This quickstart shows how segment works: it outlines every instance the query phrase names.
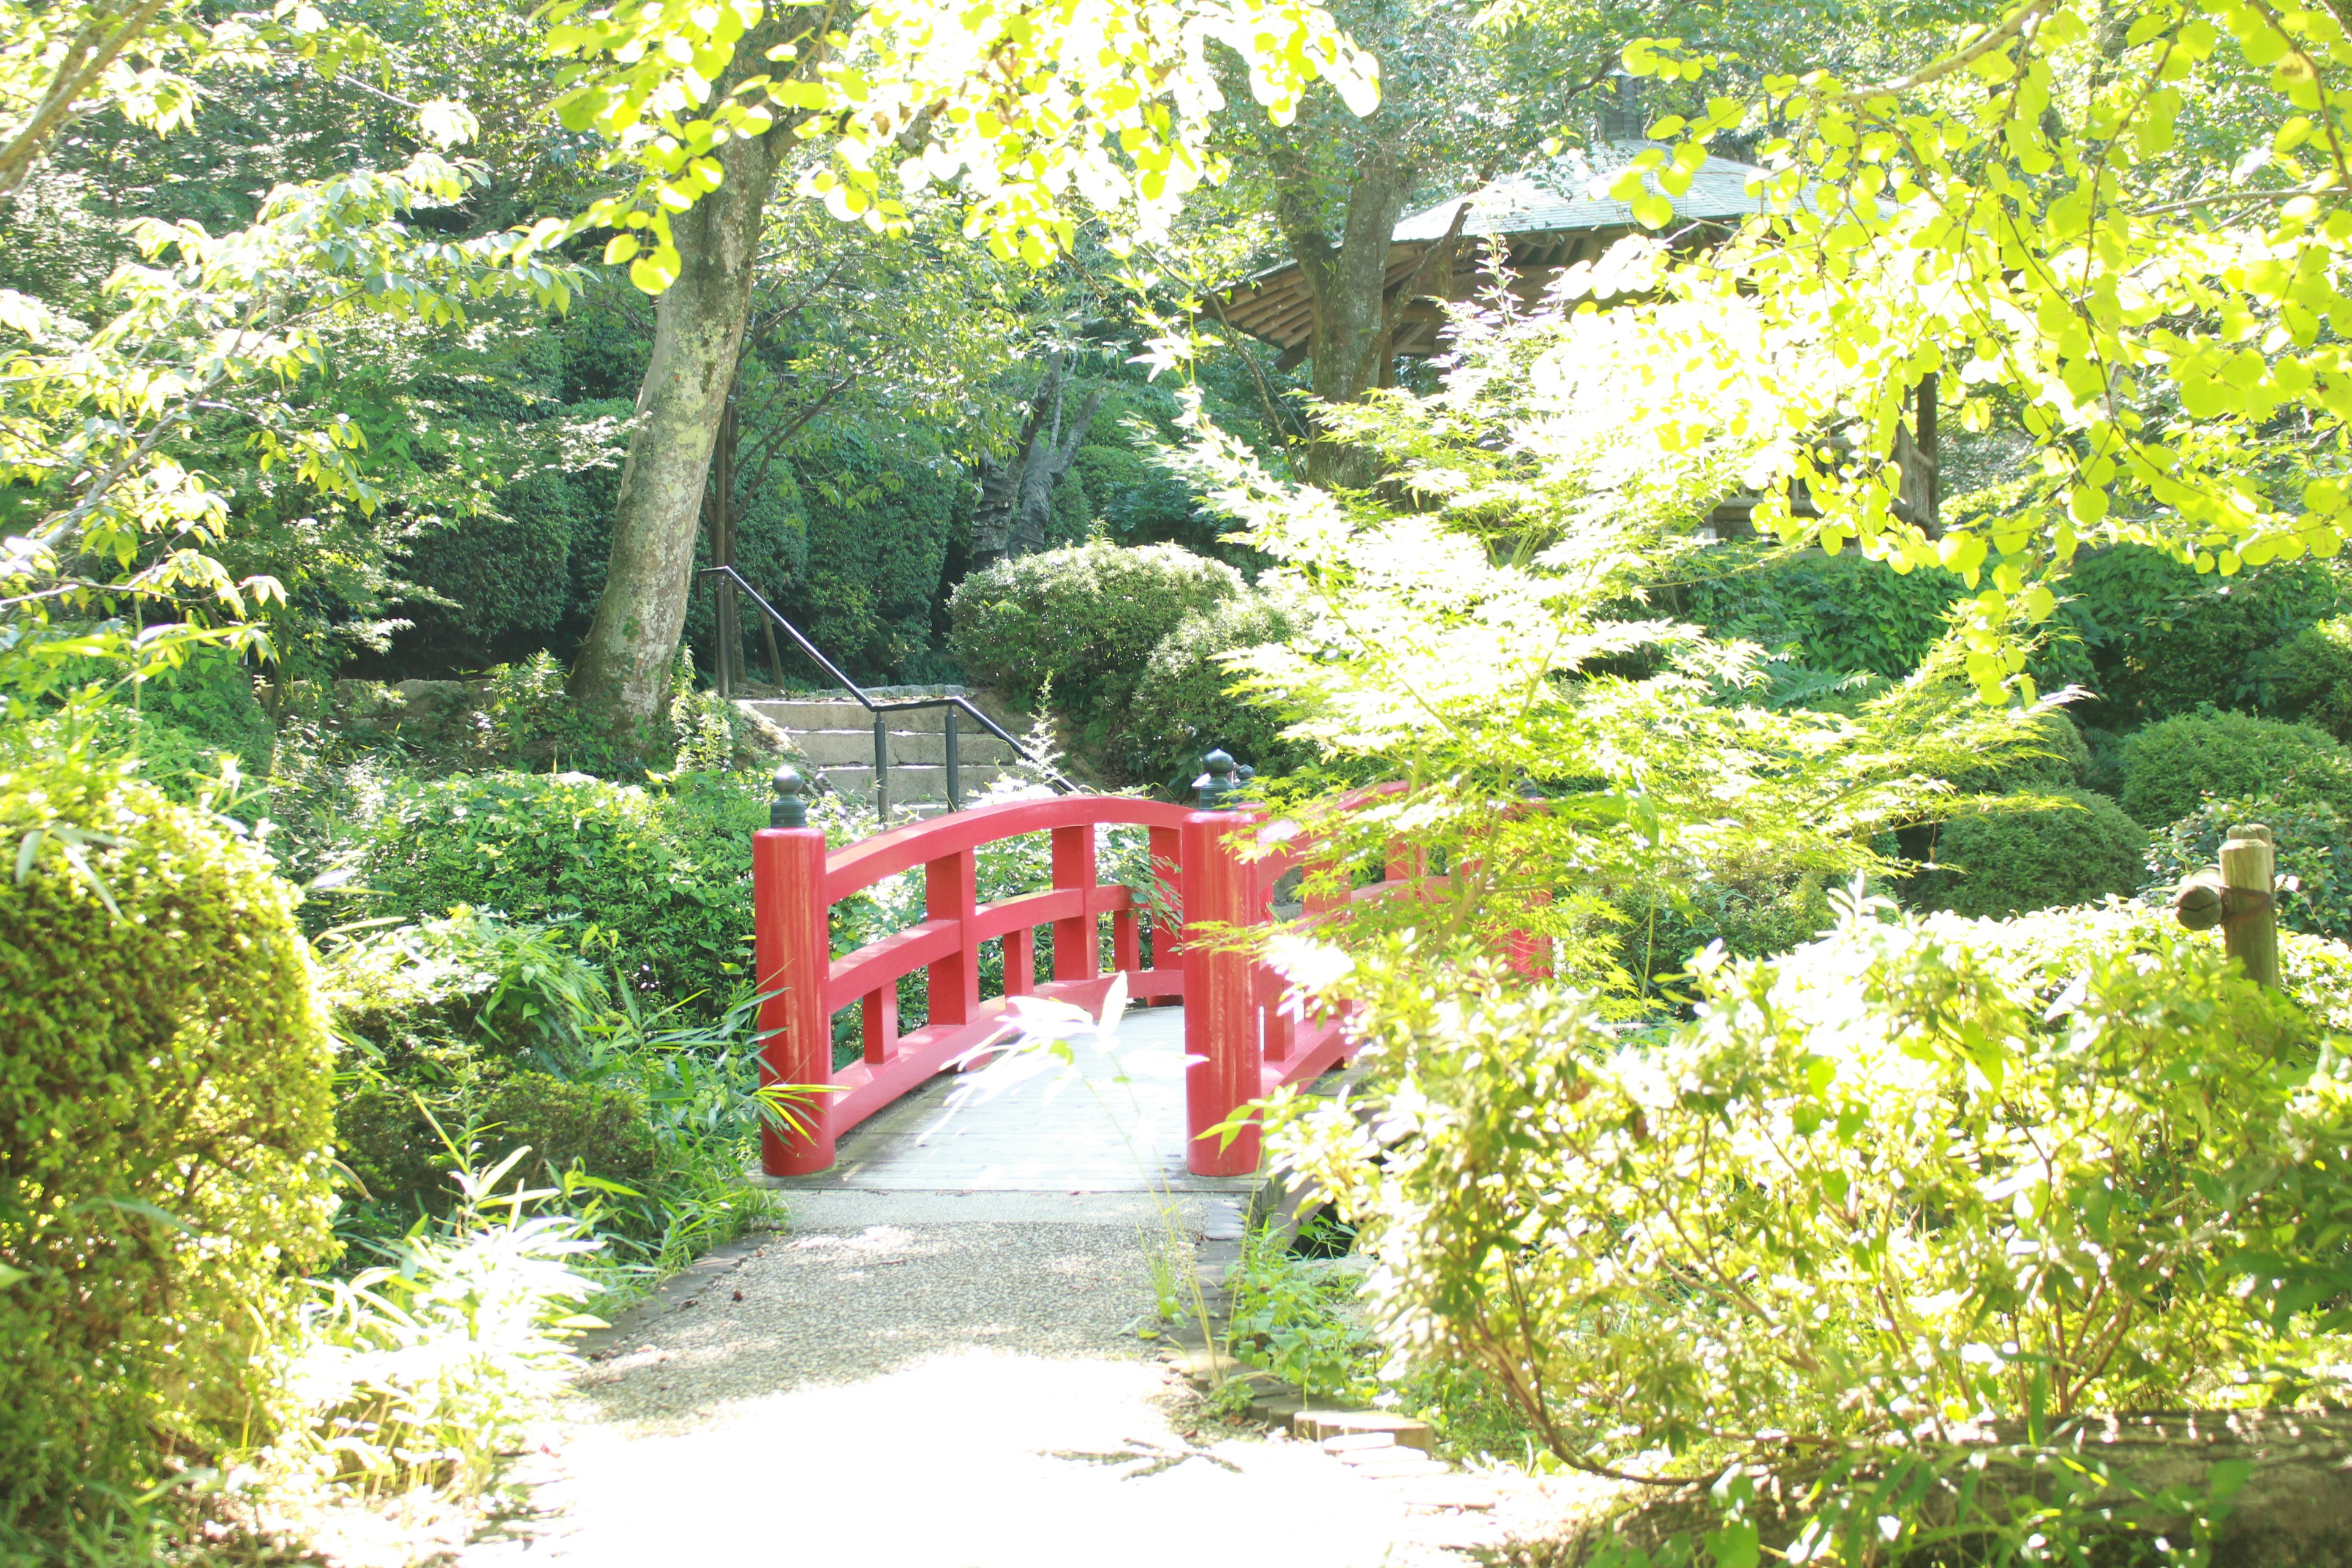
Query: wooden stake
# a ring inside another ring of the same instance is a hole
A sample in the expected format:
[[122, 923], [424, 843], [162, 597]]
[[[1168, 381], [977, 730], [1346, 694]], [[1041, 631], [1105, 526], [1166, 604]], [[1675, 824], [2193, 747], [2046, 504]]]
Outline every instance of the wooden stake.
[[2271, 829], [2259, 824], [2233, 826], [2219, 855], [2224, 885], [2221, 922], [2226, 950], [2240, 964], [2249, 978], [2273, 989], [2279, 984], [2273, 883], [2275, 851]]

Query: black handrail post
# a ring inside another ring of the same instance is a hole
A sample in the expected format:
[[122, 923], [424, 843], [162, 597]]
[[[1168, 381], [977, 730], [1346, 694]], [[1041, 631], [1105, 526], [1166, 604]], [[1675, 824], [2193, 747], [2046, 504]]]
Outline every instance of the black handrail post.
[[874, 713], [874, 799], [879, 823], [885, 827], [888, 826], [889, 814], [888, 786], [887, 782], [888, 733], [887, 717], [878, 710]]
[[953, 705], [946, 708], [944, 720], [945, 774], [949, 811], [955, 811], [961, 808], [961, 791], [959, 742], [959, 712]]

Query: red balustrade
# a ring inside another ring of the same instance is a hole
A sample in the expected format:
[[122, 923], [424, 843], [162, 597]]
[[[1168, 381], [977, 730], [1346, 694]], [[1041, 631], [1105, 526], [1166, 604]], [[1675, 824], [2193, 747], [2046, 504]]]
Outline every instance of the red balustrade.
[[[1034, 994], [1098, 1009], [1112, 981], [1100, 968], [1099, 921], [1112, 921], [1112, 963], [1132, 1000], [1186, 1002], [1188, 1166], [1200, 1174], [1246, 1174], [1260, 1156], [1254, 1129], [1227, 1142], [1204, 1134], [1276, 1087], [1308, 1080], [1338, 1062], [1347, 1049], [1338, 1018], [1304, 1018], [1273, 972], [1230, 942], [1185, 944], [1182, 921], [1238, 931], [1270, 919], [1273, 881], [1297, 858], [1295, 851], [1255, 859], [1244, 853], [1259, 818], [1127, 797], [1071, 795], [979, 807], [899, 827], [829, 853], [819, 829], [775, 826], [754, 835], [755, 962], [762, 988], [763, 1082], [832, 1085], [793, 1129], [770, 1129], [763, 1137], [763, 1167], [772, 1174], [810, 1174], [831, 1167], [838, 1136], [1003, 1031], [1008, 998], [980, 996], [980, 944], [1002, 939], [1007, 995]], [[834, 959], [827, 927], [834, 904], [918, 866], [926, 879], [923, 921]], [[976, 902], [976, 850], [992, 842], [1036, 832], [1051, 833], [1053, 889], [984, 904]], [[1160, 903], [1146, 952], [1142, 917], [1130, 889], [1097, 879], [1097, 829], [1119, 825], [1144, 826], [1160, 886]], [[832, 1016], [852, 1004], [862, 1006], [862, 1057], [836, 1070], [833, 1066]], [[920, 968], [928, 974], [929, 1022], [902, 1034], [897, 1010], [898, 980]], [[1054, 928], [1054, 979], [1034, 982], [1034, 933], [1040, 924]]]
[[[772, 1175], [813, 1174], [831, 1167], [840, 1134], [1005, 1032], [1011, 996], [1035, 994], [1099, 1010], [1113, 979], [1100, 969], [1099, 921], [1112, 921], [1112, 964], [1134, 1001], [1183, 1000], [1186, 1009], [1188, 1168], [1201, 1175], [1250, 1174], [1261, 1158], [1256, 1128], [1212, 1133], [1277, 1088], [1313, 1080], [1350, 1053], [1342, 1016], [1314, 1010], [1248, 944], [1248, 931], [1272, 921], [1275, 884], [1291, 869], [1313, 870], [1317, 843], [1292, 823], [1267, 833], [1255, 811], [1204, 811], [1131, 797], [1070, 795], [982, 806], [908, 825], [829, 853], [819, 829], [776, 826], [753, 837], [757, 971], [768, 997], [761, 1008], [763, 1082], [832, 1086], [801, 1113], [801, 1125], [763, 1133], [763, 1168]], [[925, 920], [836, 959], [830, 954], [831, 908], [888, 878], [919, 867], [925, 878]], [[977, 902], [976, 853], [982, 846], [1039, 831], [1051, 834], [1052, 889], [984, 904]], [[1339, 895], [1309, 882], [1305, 914], [1309, 924], [1366, 900], [1426, 896], [1451, 885], [1402, 841], [1391, 848], [1382, 881]], [[1098, 880], [1097, 830], [1115, 825], [1145, 827], [1159, 894], [1147, 912], [1127, 887]], [[927, 975], [929, 1022], [902, 1034], [898, 1015], [898, 981], [920, 968]], [[832, 1016], [853, 1004], [862, 1008], [860, 1059], [833, 1068]], [[1002, 940], [1005, 995], [980, 996], [981, 945]], [[1532, 977], [1549, 970], [1544, 942], [1516, 935], [1505, 946], [1513, 965]], [[1053, 927], [1054, 978], [1034, 981], [1034, 930]], [[1404, 787], [1388, 784], [1342, 800], [1340, 809]], [[779, 816], [800, 817], [798, 798], [780, 794]]]

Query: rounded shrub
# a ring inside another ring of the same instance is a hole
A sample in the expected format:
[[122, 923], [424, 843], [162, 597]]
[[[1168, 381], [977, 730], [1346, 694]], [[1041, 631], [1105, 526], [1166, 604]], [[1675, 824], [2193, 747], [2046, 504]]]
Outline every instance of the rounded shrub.
[[973, 679], [1020, 703], [1033, 701], [1050, 682], [1054, 705], [1078, 728], [1080, 745], [1096, 752], [1121, 731], [1153, 651], [1185, 618], [1243, 594], [1243, 579], [1233, 567], [1171, 545], [1129, 548], [1099, 542], [1005, 560], [964, 579], [950, 601], [953, 649]]
[[614, 784], [579, 773], [542, 774], [493, 773], [409, 784], [395, 792], [369, 824], [359, 879], [373, 894], [373, 913], [409, 920], [432, 919], [466, 905], [523, 921], [575, 921], [595, 928], [631, 982], [680, 999], [698, 991], [723, 999], [747, 964], [751, 921], [750, 886], [751, 834], [767, 824], [767, 807], [760, 781], [722, 774], [689, 774], [665, 789]]
[[1918, 896], [1927, 906], [1973, 917], [2003, 917], [2052, 907], [2090, 902], [2136, 890], [2143, 880], [2147, 833], [2109, 797], [2067, 787], [2040, 792], [2067, 804], [1964, 817], [1943, 825], [1937, 835], [1934, 867], [1922, 877]]
[[2184, 878], [2218, 863], [2220, 847], [2234, 826], [2258, 824], [2270, 827], [2276, 848], [2277, 920], [2285, 928], [2345, 942], [2352, 940], [2352, 824], [2332, 805], [2316, 802], [2285, 802], [2263, 795], [2209, 801], [2154, 836], [2147, 858], [2147, 892], [2161, 900]]
[[2352, 737], [2352, 616], [2342, 616], [2313, 625], [2272, 652], [2262, 662], [2267, 690], [2265, 707], [2279, 716], [2296, 720], [2325, 730], [2340, 741]]
[[2072, 787], [2087, 784], [2095, 773], [2095, 758], [2085, 736], [2068, 713], [2051, 708], [2036, 715], [2032, 722], [2038, 737], [2033, 748], [1996, 766], [1954, 775], [1949, 782], [1962, 794], [1982, 794], [2025, 788]]
[[1288, 637], [1298, 616], [1297, 604], [1282, 592], [1256, 589], [1188, 616], [1154, 648], [1133, 699], [1130, 737], [1138, 775], [1179, 789], [1199, 773], [1201, 757], [1210, 749], [1222, 748], [1264, 774], [1283, 773], [1310, 759], [1312, 749], [1281, 737], [1286, 721], [1277, 710], [1232, 689], [1242, 678], [1221, 656]]
[[2352, 753], [2316, 729], [2231, 711], [2181, 715], [2144, 728], [2129, 737], [2122, 752], [2122, 805], [2130, 816], [2150, 827], [2162, 826], [2195, 811], [2206, 796], [2264, 795], [2283, 801], [2323, 801], [2342, 810], [2352, 809]]
[[291, 889], [261, 855], [152, 788], [68, 755], [36, 761], [0, 756], [0, 841], [34, 847], [22, 877], [0, 876], [0, 1556], [134, 1526], [137, 1499], [173, 1469], [266, 1432], [271, 1405], [260, 1327], [290, 1311], [288, 1291], [331, 1250], [331, 1053]]
[[2079, 650], [2091, 668], [2076, 674], [2096, 691], [2101, 722], [2119, 729], [2194, 711], [2205, 704], [2252, 708], [2262, 695], [2263, 654], [2336, 610], [2339, 595], [2336, 581], [2326, 565], [2310, 560], [2256, 567], [2230, 577], [2204, 573], [2146, 546], [2125, 544], [2084, 553], [2064, 579], [2060, 626], [2080, 638]]

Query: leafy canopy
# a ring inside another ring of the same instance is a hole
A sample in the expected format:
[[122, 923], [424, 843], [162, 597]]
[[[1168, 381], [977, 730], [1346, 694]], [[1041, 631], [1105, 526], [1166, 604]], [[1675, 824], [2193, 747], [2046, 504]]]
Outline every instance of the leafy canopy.
[[[1646, 283], [1657, 297], [1620, 310], [1654, 349], [1627, 387], [1628, 424], [1659, 451], [1717, 450], [1766, 501], [1759, 521], [1833, 552], [1850, 543], [1903, 571], [1936, 564], [1963, 575], [1971, 590], [1969, 676], [1988, 693], [2007, 684], [2032, 695], [2022, 643], [2057, 610], [2058, 580], [2082, 543], [2103, 537], [2154, 543], [2206, 572], [2338, 552], [2346, 524], [2345, 252], [2352, 229], [2344, 81], [2352, 39], [2326, 5], [2035, 0], [2011, 10], [1980, 10], [1939, 58], [1894, 79], [1853, 82], [1829, 72], [1775, 75], [1651, 127], [1673, 144], [1643, 152], [1612, 187], [1650, 227], [1663, 227], [1713, 141], [1736, 133], [1761, 142], [1763, 210], [1727, 248], [1677, 262], [1655, 249], [1616, 261], [1631, 280], [1571, 277], [1563, 293], [1597, 298]], [[1896, 514], [1895, 432], [1916, 384], [1939, 374], [1966, 429], [2020, 433], [2034, 454], [2014, 501], [1937, 536]], [[1732, 63], [1654, 37], [1628, 46], [1629, 70], [1695, 84]], [[1822, 517], [1793, 515], [1789, 482], [1801, 480]]]
[[611, 165], [635, 171], [636, 183], [567, 220], [540, 225], [535, 239], [550, 244], [593, 228], [619, 228], [604, 253], [648, 293], [665, 289], [680, 270], [669, 222], [722, 180], [712, 151], [730, 140], [777, 130], [831, 147], [830, 163], [805, 174], [802, 187], [837, 216], [880, 230], [907, 223], [908, 205], [886, 191], [886, 176], [913, 191], [961, 182], [970, 233], [986, 236], [992, 250], [1041, 266], [1076, 246], [1076, 199], [1156, 233], [1189, 190], [1221, 172], [1206, 143], [1208, 120], [1226, 104], [1209, 47], [1223, 44], [1246, 61], [1251, 96], [1279, 121], [1292, 116], [1307, 84], [1328, 79], [1360, 113], [1377, 100], [1377, 65], [1347, 40], [1322, 7], [1283, 0], [1063, 0], [1046, 8], [997, 1], [891, 0], [863, 5], [834, 0], [764, 7], [755, 0], [669, 0], [597, 6], [559, 0], [548, 7], [550, 50], [576, 63], [555, 110], [565, 128], [606, 137]]

